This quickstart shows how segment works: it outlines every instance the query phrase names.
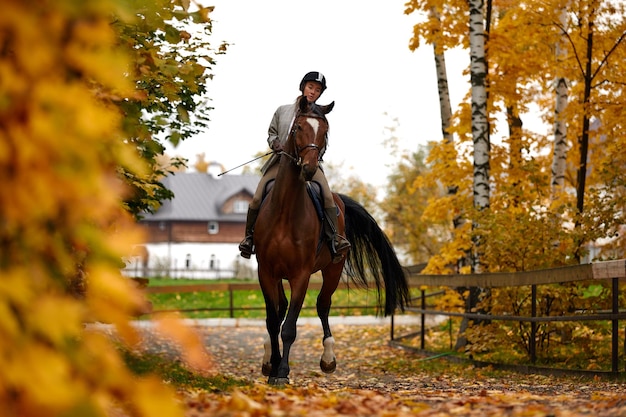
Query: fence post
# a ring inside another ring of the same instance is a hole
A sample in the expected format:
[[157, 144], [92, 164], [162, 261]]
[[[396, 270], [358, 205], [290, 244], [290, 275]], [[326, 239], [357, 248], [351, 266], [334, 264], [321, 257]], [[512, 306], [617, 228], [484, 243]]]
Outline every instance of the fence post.
[[[529, 343], [529, 347], [531, 363], [536, 363], [536, 342], [537, 324], [535, 321], [531, 321], [531, 330]], [[537, 288], [534, 283], [531, 287], [531, 317], [533, 318], [537, 317]]]
[[[618, 326], [619, 320], [615, 316], [612, 320], [612, 360], [611, 358], [612, 366], [612, 373], [618, 373], [618, 365], [619, 357], [618, 352], [619, 348], [618, 339]], [[612, 311], [613, 315], [617, 315], [619, 312], [619, 300], [618, 296], [619, 290], [619, 278], [612, 278]]]
[[234, 293], [232, 285], [229, 285], [229, 306], [230, 318], [234, 318]]
[[424, 311], [426, 307], [426, 302], [425, 291], [423, 288], [421, 291], [421, 307], [422, 311], [421, 316], [421, 339], [420, 341], [422, 350], [425, 350], [425, 315]]

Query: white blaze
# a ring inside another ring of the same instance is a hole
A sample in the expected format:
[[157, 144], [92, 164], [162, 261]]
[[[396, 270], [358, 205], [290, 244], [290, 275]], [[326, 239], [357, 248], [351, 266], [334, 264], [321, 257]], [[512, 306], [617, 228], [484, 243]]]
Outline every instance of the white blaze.
[[315, 118], [307, 118], [307, 121], [313, 129], [315, 136], [316, 137], [317, 137], [317, 133], [320, 125], [319, 119]]

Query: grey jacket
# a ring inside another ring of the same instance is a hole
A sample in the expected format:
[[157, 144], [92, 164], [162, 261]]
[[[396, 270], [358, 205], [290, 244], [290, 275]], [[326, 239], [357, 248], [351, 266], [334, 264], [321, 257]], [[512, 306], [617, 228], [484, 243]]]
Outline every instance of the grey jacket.
[[[296, 103], [279, 106], [273, 116], [268, 129], [268, 136], [267, 141], [270, 148], [271, 149], [273, 141], [278, 138], [282, 146], [286, 144], [295, 116], [297, 105]], [[271, 167], [279, 161], [280, 155], [273, 153], [268, 161], [262, 166], [261, 171], [264, 174]], [[324, 154], [325, 148], [321, 150], [320, 157]]]

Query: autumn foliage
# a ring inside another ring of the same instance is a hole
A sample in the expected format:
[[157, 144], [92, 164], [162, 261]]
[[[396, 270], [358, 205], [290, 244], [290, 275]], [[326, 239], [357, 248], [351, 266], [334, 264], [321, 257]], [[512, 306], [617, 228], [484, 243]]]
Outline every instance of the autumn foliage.
[[[425, 274], [476, 273], [474, 261], [479, 258], [481, 272], [524, 271], [626, 257], [625, 180], [624, 89], [626, 74], [621, 63], [626, 56], [626, 22], [623, 2], [588, 0], [513, 1], [494, 0], [483, 3], [488, 92], [486, 106], [489, 122], [489, 200], [487, 205], [477, 206], [474, 199], [477, 191], [473, 186], [476, 142], [471, 133], [476, 129], [470, 91], [456, 107], [442, 138], [430, 138], [428, 153], [419, 169], [409, 169], [414, 164], [409, 157], [398, 168], [394, 183], [399, 187], [385, 202], [389, 227], [410, 247], [424, 247], [422, 242], [431, 240], [432, 255], [412, 250], [415, 262], [428, 262]], [[454, 48], [466, 49], [470, 44], [468, 26], [470, 12], [467, 1], [409, 0], [404, 11], [416, 19], [409, 47], [432, 46], [435, 60]], [[592, 291], [587, 283], [570, 287], [546, 288], [539, 293], [541, 315], [559, 315], [567, 311], [608, 308], [607, 300], [600, 295], [587, 297]], [[528, 291], [502, 291], [482, 295], [482, 304], [471, 306], [498, 314], [527, 312]], [[574, 329], [592, 346], [591, 331], [582, 324], [540, 325], [545, 333], [545, 351], [568, 341]], [[518, 345], [522, 352], [529, 339], [527, 328], [495, 330], [493, 326], [475, 337], [474, 346], [495, 335], [508, 346]], [[448, 96], [447, 84], [438, 80], [440, 98]], [[415, 206], [414, 217], [407, 216], [406, 203]]]
[[[482, 236], [481, 261], [488, 271], [522, 271], [580, 262], [624, 257], [624, 235], [620, 231], [624, 222], [624, 162], [621, 150], [626, 140], [623, 134], [623, 87], [626, 75], [619, 64], [626, 53], [626, 22], [622, 3], [590, 0], [570, 1], [534, 1], [516, 2], [495, 0], [484, 5], [489, 8], [485, 16], [489, 95], [487, 104], [490, 121], [490, 200], [488, 210], [475, 210], [472, 203], [472, 116], [468, 96], [458, 106], [447, 132], [453, 136], [453, 141], [432, 139], [426, 161], [428, 167], [406, 188], [415, 194], [436, 184], [442, 186], [438, 193], [429, 193], [429, 207], [416, 223], [438, 225], [444, 220], [451, 229], [458, 215], [478, 226], [453, 233], [455, 242], [447, 241], [437, 255], [430, 259], [429, 272], [445, 273], [458, 257], [458, 247], [472, 243], [465, 235]], [[415, 16], [416, 22], [410, 48], [416, 48], [424, 43], [434, 45], [436, 53], [467, 46], [469, 33], [466, 26], [469, 11], [465, 1], [424, 0], [406, 2], [406, 13]], [[567, 107], [556, 110], [556, 82], [559, 78], [567, 82]], [[567, 132], [551, 130], [557, 120], [564, 120]], [[565, 159], [564, 172], [555, 172], [554, 160]], [[565, 153], [557, 153], [556, 141], [563, 139], [567, 144]], [[525, 122], [538, 118], [544, 123], [543, 128], [534, 125], [527, 127]]]
[[120, 111], [119, 102], [143, 101], [145, 93], [138, 90], [130, 70], [131, 58], [112, 22], [132, 24], [142, 6], [141, 2], [109, 1], [23, 1], [3, 1], [0, 15], [0, 235], [0, 402], [3, 415], [24, 416], [102, 416], [118, 406], [137, 416], [173, 416], [182, 414], [170, 390], [157, 377], [134, 377], [127, 369], [111, 340], [98, 331], [85, 331], [86, 322], [113, 325], [123, 342], [132, 343], [137, 338], [127, 319], [143, 307], [143, 295], [119, 273], [121, 259], [141, 237], [123, 200], [131, 197], [128, 177], [147, 178], [153, 168], [128, 135], [128, 115]]

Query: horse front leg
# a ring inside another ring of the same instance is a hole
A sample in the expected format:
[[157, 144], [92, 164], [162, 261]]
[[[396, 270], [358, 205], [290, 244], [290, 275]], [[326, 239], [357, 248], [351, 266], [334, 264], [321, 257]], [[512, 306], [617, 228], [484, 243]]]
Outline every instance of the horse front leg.
[[309, 275], [307, 275], [295, 280], [290, 280], [291, 294], [291, 299], [285, 321], [282, 326], [281, 335], [283, 346], [282, 358], [279, 365], [276, 369], [276, 373], [272, 372], [267, 382], [272, 385], [284, 385], [289, 383], [289, 375], [290, 371], [289, 360], [290, 351], [291, 347], [295, 341], [297, 334], [297, 321], [305, 298], [308, 285]]
[[270, 376], [277, 370], [282, 358], [281, 357], [279, 342], [280, 326], [284, 319], [287, 308], [287, 301], [281, 281], [272, 291], [263, 289], [266, 307], [266, 327], [268, 332], [268, 336], [265, 340], [264, 345], [264, 355], [262, 363], [262, 374], [265, 376]]

